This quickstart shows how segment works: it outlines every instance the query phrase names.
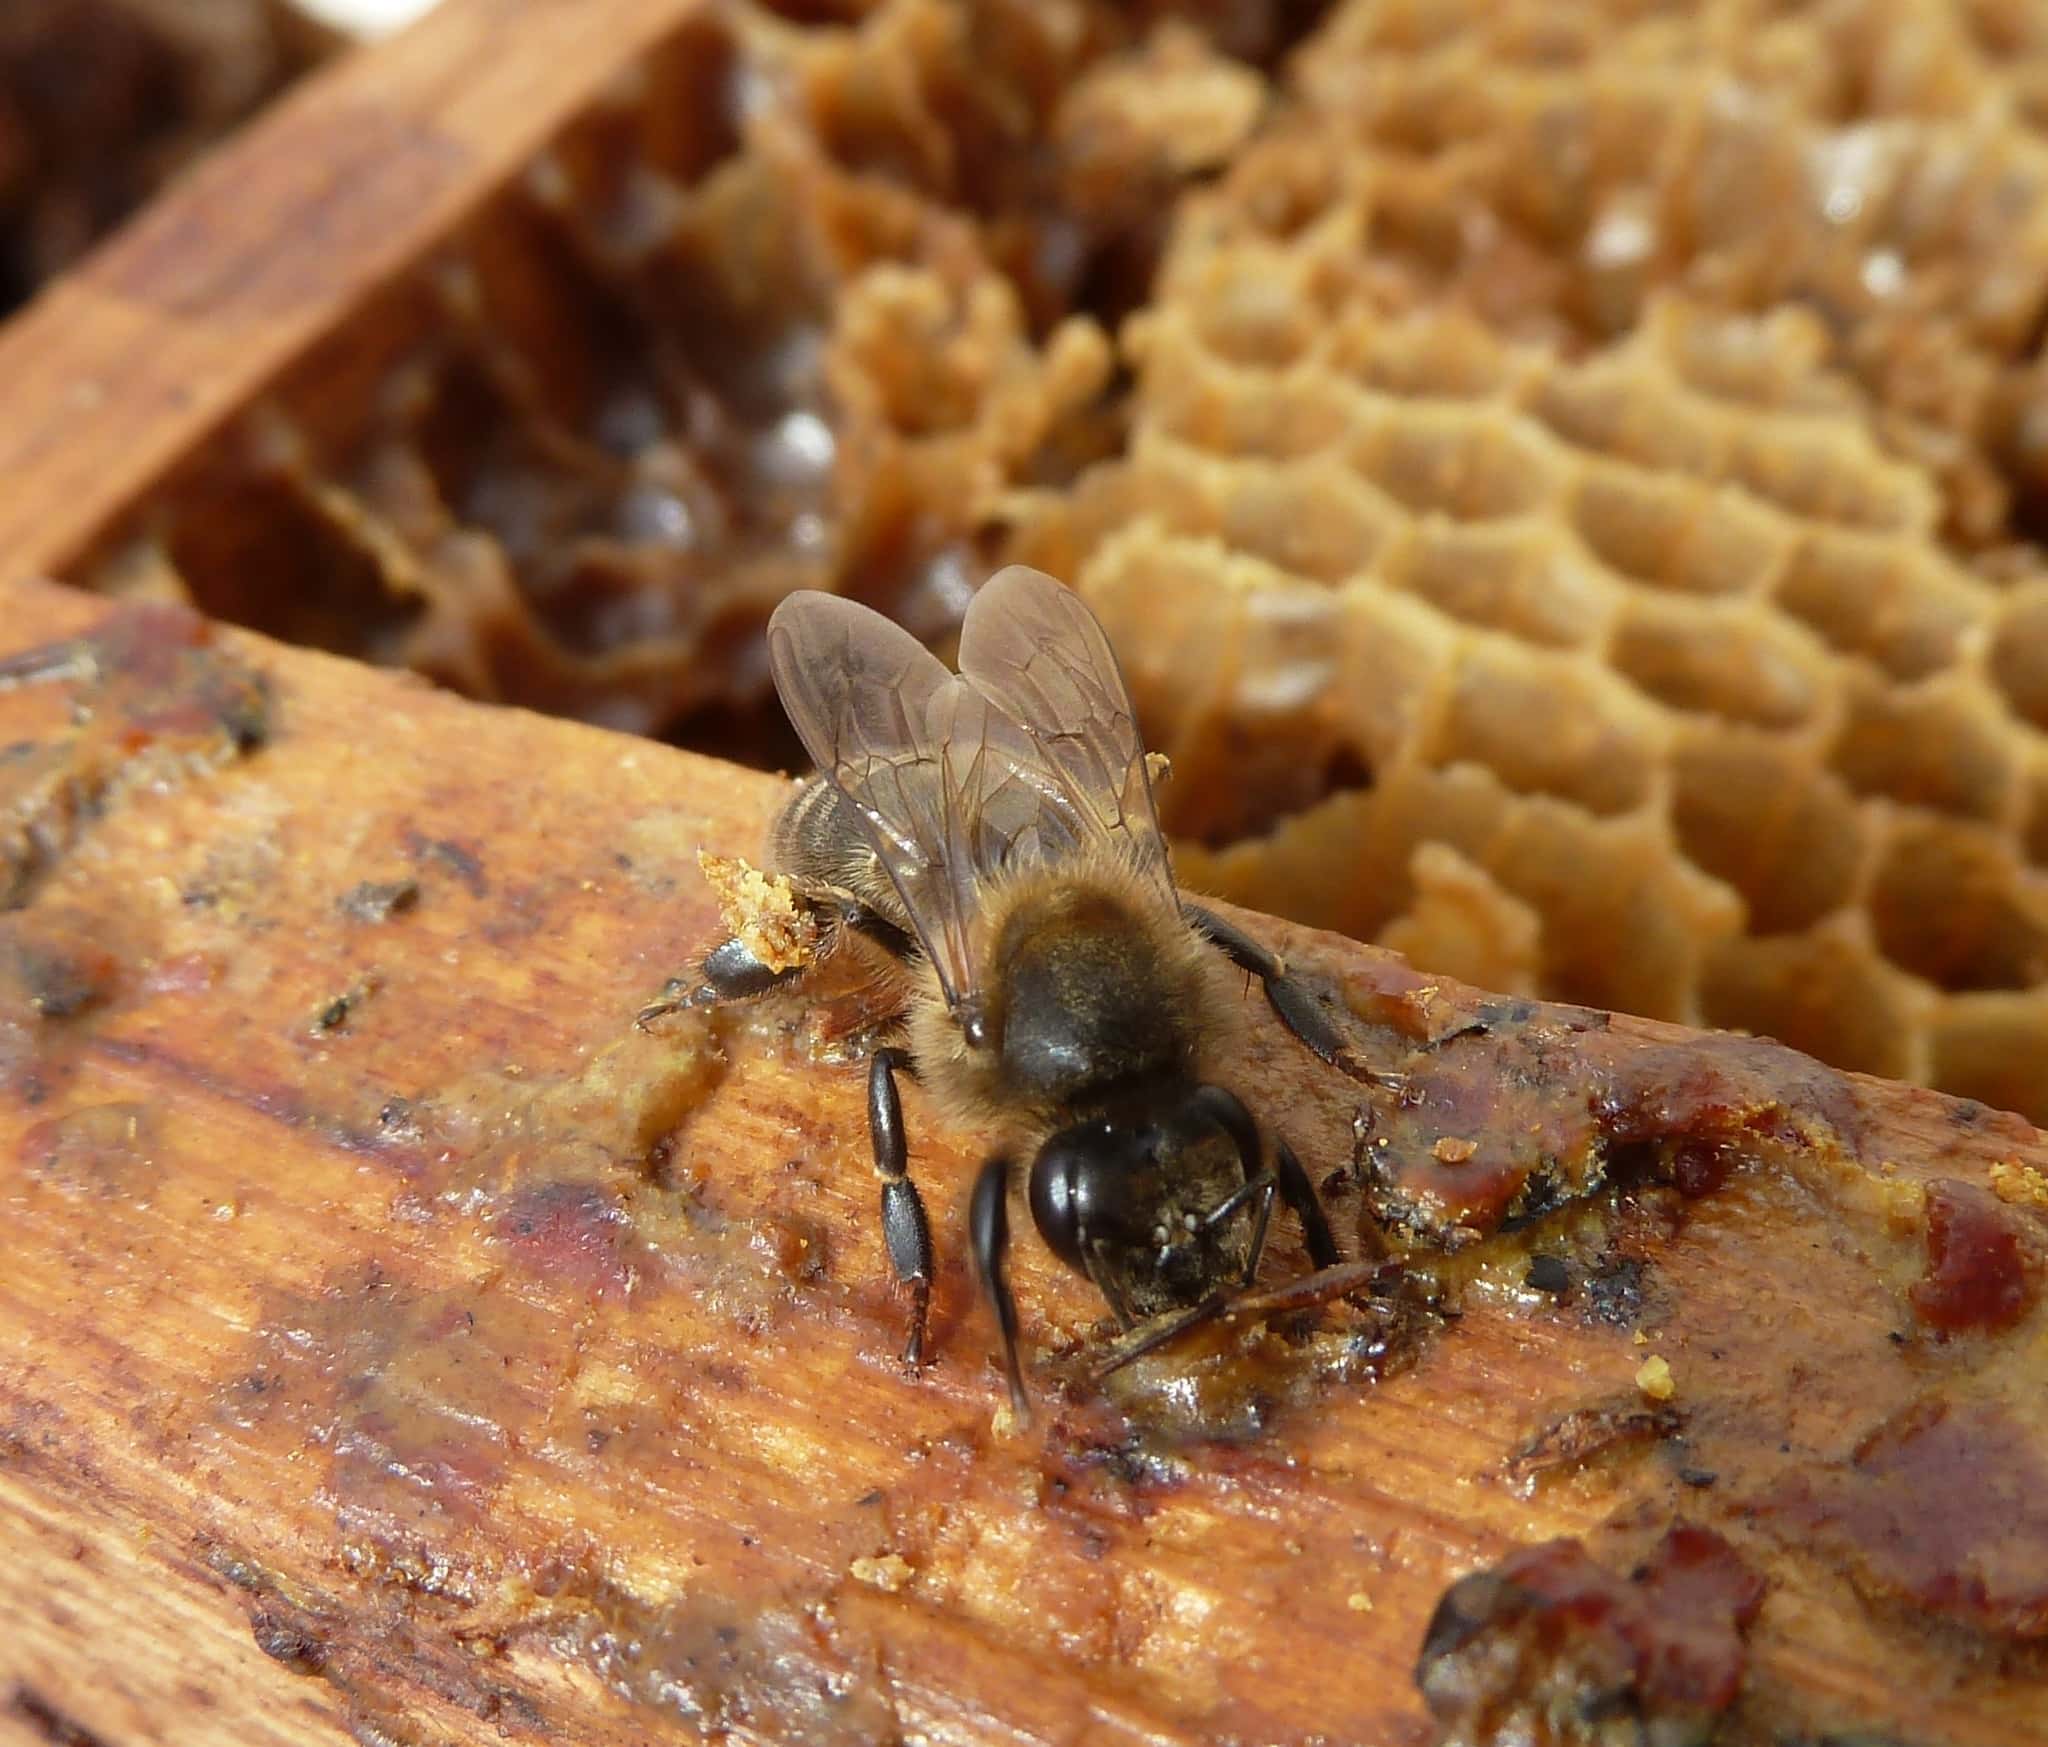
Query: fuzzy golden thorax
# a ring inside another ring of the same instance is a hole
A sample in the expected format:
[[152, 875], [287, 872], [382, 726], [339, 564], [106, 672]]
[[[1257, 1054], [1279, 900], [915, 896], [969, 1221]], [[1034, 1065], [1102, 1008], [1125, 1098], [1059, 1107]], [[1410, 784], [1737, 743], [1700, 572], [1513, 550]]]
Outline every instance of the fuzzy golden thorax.
[[918, 1002], [909, 1016], [912, 1048], [930, 1088], [956, 1117], [1044, 1128], [1153, 1088], [1197, 1081], [1203, 1062], [1215, 1058], [1235, 1009], [1214, 955], [1149, 880], [1111, 852], [1008, 879], [985, 893], [976, 941], [986, 1042], [972, 1049], [936, 991]]

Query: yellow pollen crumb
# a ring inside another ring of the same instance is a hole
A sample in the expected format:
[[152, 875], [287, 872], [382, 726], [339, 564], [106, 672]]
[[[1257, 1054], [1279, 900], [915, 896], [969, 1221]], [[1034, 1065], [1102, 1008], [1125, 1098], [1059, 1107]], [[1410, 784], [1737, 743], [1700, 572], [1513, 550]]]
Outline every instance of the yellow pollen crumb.
[[850, 1575], [858, 1582], [895, 1594], [904, 1588], [913, 1574], [913, 1569], [901, 1556], [892, 1553], [877, 1557], [856, 1558], [849, 1567]]
[[1448, 1164], [1462, 1163], [1470, 1159], [1477, 1150], [1477, 1143], [1473, 1139], [1444, 1136], [1435, 1141], [1432, 1149], [1434, 1156], [1441, 1162]]
[[1362, 1592], [1352, 1592], [1347, 1598], [1347, 1606], [1354, 1612], [1370, 1612], [1373, 1608], [1373, 1603], [1369, 1595]]
[[1636, 1384], [1643, 1394], [1655, 1401], [1668, 1401], [1675, 1393], [1675, 1383], [1669, 1363], [1662, 1356], [1653, 1354], [1644, 1362], [1635, 1375]]
[[1644, 1346], [1648, 1344], [1648, 1336], [1638, 1329], [1631, 1332], [1634, 1346]]
[[1918, 1232], [1924, 1223], [1926, 1215], [1926, 1196], [1921, 1185], [1909, 1182], [1891, 1182], [1880, 1186], [1880, 1202], [1888, 1228], [1896, 1235], [1905, 1235]]
[[774, 972], [808, 967], [818, 955], [819, 929], [811, 908], [799, 902], [795, 886], [784, 876], [755, 869], [743, 859], [720, 857], [700, 850], [697, 864], [717, 900], [726, 929], [762, 964]]
[[1993, 1190], [2002, 1201], [2015, 1205], [2027, 1205], [2048, 1212], [2048, 1173], [2015, 1160], [1996, 1162], [1990, 1167], [1989, 1178]]

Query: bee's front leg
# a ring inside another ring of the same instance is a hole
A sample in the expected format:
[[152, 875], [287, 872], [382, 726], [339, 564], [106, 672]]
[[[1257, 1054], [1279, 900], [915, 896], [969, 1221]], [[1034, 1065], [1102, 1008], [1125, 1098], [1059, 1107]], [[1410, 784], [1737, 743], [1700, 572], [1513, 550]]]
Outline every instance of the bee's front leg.
[[933, 1266], [933, 1252], [928, 1217], [920, 1194], [908, 1173], [908, 1148], [894, 1074], [910, 1068], [909, 1057], [902, 1049], [886, 1047], [876, 1050], [871, 1060], [868, 1099], [870, 1133], [877, 1172], [882, 1181], [881, 1208], [885, 1241], [897, 1281], [911, 1288], [912, 1310], [903, 1362], [914, 1369], [923, 1365]]
[[986, 1161], [975, 1183], [970, 1206], [970, 1236], [976, 1271], [997, 1320], [1013, 1413], [1020, 1423], [1029, 1419], [1029, 1406], [1018, 1359], [1018, 1329], [1015, 1303], [1007, 1282], [1005, 1266], [1009, 1240], [1007, 1199], [1011, 1175], [1011, 1162], [999, 1154]]
[[1260, 1168], [1261, 1144], [1257, 1127], [1242, 1101], [1225, 1088], [1212, 1085], [1198, 1088], [1192, 1104], [1230, 1136], [1238, 1149], [1245, 1185], [1220, 1205], [1210, 1218], [1222, 1217], [1255, 1193], [1261, 1198], [1244, 1282], [1249, 1287], [1255, 1275], [1269, 1224], [1273, 1196], [1275, 1192], [1298, 1217], [1312, 1263], [1318, 1270], [1334, 1266], [1342, 1259], [1318, 1195], [1299, 1160], [1284, 1139], [1275, 1138], [1272, 1164]]

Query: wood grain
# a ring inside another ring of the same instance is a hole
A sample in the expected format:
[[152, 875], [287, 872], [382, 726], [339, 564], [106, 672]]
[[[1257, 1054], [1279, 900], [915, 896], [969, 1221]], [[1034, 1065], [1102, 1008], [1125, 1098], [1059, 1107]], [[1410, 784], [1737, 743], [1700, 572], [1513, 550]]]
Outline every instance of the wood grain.
[[[1786, 1089], [1750, 1100], [1796, 1126], [1684, 1206], [1650, 1185], [1476, 1244], [1435, 1273], [1463, 1314], [1429, 1322], [1396, 1367], [1369, 1363], [1343, 1310], [1330, 1337], [1241, 1331], [1138, 1365], [1113, 1392], [1077, 1377], [1103, 1307], [1022, 1228], [1016, 1274], [1040, 1415], [1012, 1429], [961, 1249], [963, 1195], [989, 1136], [946, 1130], [909, 1089], [913, 1158], [940, 1232], [935, 1368], [912, 1381], [895, 1364], [903, 1308], [886, 1284], [857, 1070], [816, 1062], [773, 1014], [635, 1032], [630, 1016], [716, 927], [694, 851], [753, 852], [779, 781], [576, 725], [472, 706], [396, 676], [161, 617], [109, 621], [96, 677], [0, 691], [0, 823], [42, 828], [26, 902], [0, 921], [0, 1177], [11, 1265], [0, 1279], [0, 1695], [58, 1711], [106, 1742], [551, 1739], [1016, 1742], [1417, 1742], [1431, 1736], [1411, 1670], [1444, 1586], [1522, 1544], [1574, 1534], [1616, 1568], [1679, 1519], [1727, 1533], [1772, 1586], [1749, 1646], [1740, 1740], [1881, 1725], [1899, 1742], [2048, 1741], [2042, 1646], [1993, 1607], [1932, 1605], [1824, 1500], [1857, 1481], [1856, 1449], [1931, 1390], [2040, 1442], [2041, 1309], [2003, 1338], [1928, 1339], [1907, 1300], [1926, 1265], [1920, 1185], [2042, 1168], [2048, 1149], [2017, 1119], [1641, 1021], [1500, 1006], [1338, 940], [1252, 918], [1384, 1043], [1396, 1009], [1424, 1016], [1411, 1068], [1487, 1046], [1469, 1016], [1558, 1039], [1677, 1098], [1754, 1073]], [[1375, 1230], [1353, 1164], [1355, 1135], [1421, 1117], [1304, 1057], [1249, 995], [1245, 1089], [1323, 1178], [1348, 1252]], [[1639, 1401], [1633, 1378], [1651, 1351], [1672, 1365], [1682, 1426], [1552, 1464], [1528, 1451], [1572, 1412]], [[39, 584], [0, 588], [0, 655], [93, 630], [110, 607]], [[1587, 1291], [1559, 1302], [1521, 1285], [1534, 1247], [1579, 1257]], [[1592, 1257], [1636, 1258], [1628, 1302], [1596, 1302]], [[364, 883], [413, 891], [384, 919], [352, 896]], [[1989, 1465], [1955, 1482], [1997, 1494]], [[1301, 1264], [1290, 1232], [1272, 1277]]]

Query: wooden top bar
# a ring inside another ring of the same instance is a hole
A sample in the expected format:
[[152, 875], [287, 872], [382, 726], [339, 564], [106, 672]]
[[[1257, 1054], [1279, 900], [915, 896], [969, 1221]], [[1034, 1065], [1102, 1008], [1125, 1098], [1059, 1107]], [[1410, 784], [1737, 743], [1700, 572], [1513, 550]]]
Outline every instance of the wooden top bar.
[[[90, 634], [70, 678], [0, 691], [0, 834], [17, 906], [0, 917], [0, 1187], [9, 1226], [0, 1318], [0, 1716], [20, 1740], [45, 1710], [106, 1741], [526, 1740], [617, 1743], [724, 1730], [735, 1740], [1422, 1742], [1431, 1736], [1412, 1670], [1445, 1586], [1527, 1545], [1573, 1535], [1619, 1584], [1677, 1524], [1721, 1535], [1763, 1586], [1741, 1664], [1744, 1717], [1875, 1726], [1901, 1741], [2016, 1747], [2044, 1736], [2039, 1260], [2048, 1150], [2027, 1124], [1913, 1089], [1835, 1074], [1771, 1045], [1491, 997], [1417, 976], [1394, 957], [1256, 917], [1246, 923], [1340, 996], [1348, 1026], [1413, 1096], [1362, 1085], [1305, 1057], [1248, 992], [1244, 1091], [1323, 1179], [1346, 1254], [1405, 1208], [1418, 1295], [1195, 1340], [1098, 1387], [1084, 1375], [1103, 1305], [1020, 1224], [1016, 1272], [1038, 1417], [1013, 1429], [963, 1256], [964, 1194], [991, 1136], [949, 1128], [908, 1088], [912, 1156], [940, 1237], [933, 1369], [909, 1380], [878, 1231], [859, 1068], [816, 1062], [773, 1013], [634, 1030], [631, 1015], [717, 926], [694, 852], [752, 853], [780, 782], [599, 730], [467, 704], [402, 677], [30, 583], [0, 588], [0, 658]], [[2022, 1296], [2010, 1331], [1938, 1322], [1943, 1271], [1926, 1229], [1936, 1211], [2011, 1239]], [[1604, 1162], [1635, 1185], [1501, 1233], [1498, 1189], [1537, 1134], [1546, 1159]], [[1538, 1253], [1567, 1268], [1562, 1294], [1528, 1283]], [[1290, 1225], [1267, 1278], [1301, 1267]]]

